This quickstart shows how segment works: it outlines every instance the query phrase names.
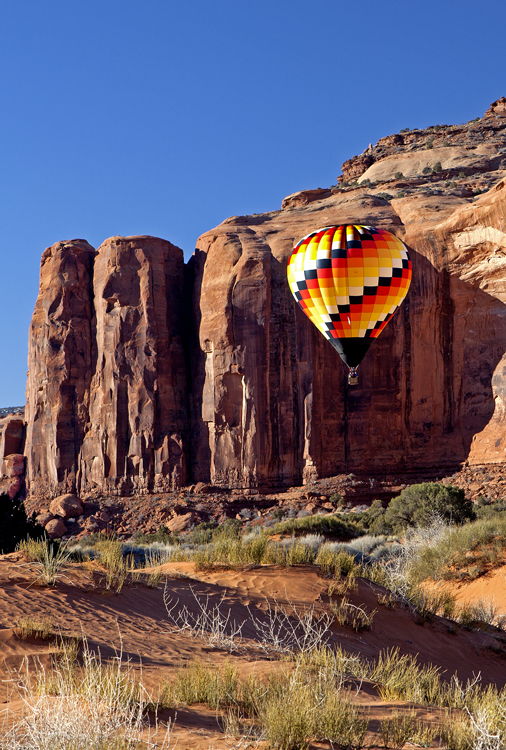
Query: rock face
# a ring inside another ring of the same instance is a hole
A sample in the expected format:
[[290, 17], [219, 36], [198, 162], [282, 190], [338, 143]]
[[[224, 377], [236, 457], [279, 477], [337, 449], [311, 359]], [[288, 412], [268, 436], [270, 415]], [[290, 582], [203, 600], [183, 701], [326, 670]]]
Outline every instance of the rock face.
[[372, 143], [361, 155], [355, 156], [342, 164], [342, 175], [337, 179], [342, 186], [354, 181], [360, 183], [365, 181], [378, 182], [389, 181], [397, 174], [410, 178], [417, 177], [429, 184], [435, 180], [440, 181], [442, 171], [446, 178], [484, 174], [494, 170], [506, 168], [506, 98], [503, 97], [492, 104], [482, 119], [478, 118], [463, 125], [437, 125], [421, 130], [406, 130], [401, 133], [382, 138], [373, 147]]
[[[59, 243], [43, 253], [40, 289], [30, 333], [26, 444], [30, 493], [36, 496], [102, 492], [121, 494], [168, 490], [190, 481], [255, 491], [257, 487], [295, 484], [345, 472], [369, 475], [453, 467], [506, 461], [506, 326], [506, 100], [498, 100], [480, 121], [461, 126], [441, 126], [389, 136], [345, 164], [339, 187], [298, 192], [284, 200], [282, 211], [231, 218], [201, 237], [183, 280], [182, 252], [167, 242], [149, 237], [111, 238], [96, 251], [82, 240]], [[360, 386], [349, 389], [340, 359], [293, 301], [286, 282], [286, 264], [294, 244], [313, 229], [343, 222], [377, 225], [397, 234], [411, 249], [414, 279], [407, 299], [360, 365]]]
[[186, 367], [182, 342], [183, 253], [169, 242], [150, 236], [109, 239], [96, 251], [83, 240], [58, 243], [45, 251], [42, 258], [40, 289], [30, 330], [26, 420], [27, 434], [28, 478], [31, 492], [42, 497], [102, 488], [112, 493], [175, 487], [186, 479], [183, 441], [185, 437], [187, 400]]
[[[432, 225], [430, 206], [418, 205], [418, 223], [403, 225], [401, 206], [360, 193], [327, 199], [290, 213], [253, 217], [248, 224], [230, 220], [201, 238], [194, 262], [197, 277], [195, 307], [200, 320], [200, 337], [193, 361], [195, 399], [200, 398], [193, 422], [195, 476], [203, 479], [209, 470], [213, 483], [239, 487], [292, 482], [349, 471], [370, 473], [450, 466], [465, 461], [504, 460], [502, 355], [506, 349], [505, 312], [506, 288], [500, 280], [506, 258], [500, 247], [506, 248], [506, 188], [502, 185], [472, 205], [453, 213], [450, 200], [450, 219]], [[413, 280], [408, 299], [371, 349], [360, 368], [360, 387], [347, 390], [343, 369], [337, 355], [293, 303], [286, 291], [285, 267], [293, 242], [314, 228], [352, 220], [388, 228], [406, 241], [412, 250]]]
[[92, 336], [93, 302], [92, 274], [95, 251], [85, 240], [73, 240], [68, 242], [60, 242], [45, 250], [41, 260], [40, 289], [31, 323], [29, 337], [27, 397], [25, 416], [27, 424], [26, 450], [27, 460], [27, 475], [34, 493], [43, 494], [46, 487], [72, 490], [75, 483], [78, 460], [89, 419], [89, 404], [93, 354]]
[[90, 384], [90, 426], [84, 439], [79, 466], [79, 484], [82, 489], [91, 484], [126, 493], [130, 490], [168, 490], [184, 483], [186, 476], [183, 440], [187, 427], [186, 363], [183, 347], [182, 293], [183, 289], [183, 252], [166, 241], [150, 237], [115, 238], [106, 241], [98, 250], [93, 273], [96, 362]]

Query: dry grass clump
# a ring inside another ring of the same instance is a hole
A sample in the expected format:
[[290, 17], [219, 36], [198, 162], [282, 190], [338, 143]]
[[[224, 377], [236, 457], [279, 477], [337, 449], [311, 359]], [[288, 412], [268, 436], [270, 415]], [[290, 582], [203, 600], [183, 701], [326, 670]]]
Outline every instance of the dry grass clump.
[[261, 736], [270, 746], [284, 750], [306, 750], [312, 740], [327, 742], [334, 746], [359, 750], [363, 745], [369, 722], [368, 718], [359, 707], [353, 705], [349, 692], [340, 688], [327, 690], [321, 696], [318, 684], [309, 681], [295, 670], [292, 675], [272, 680], [266, 695], [259, 707], [258, 720]]
[[364, 608], [353, 604], [344, 598], [338, 603], [331, 598], [329, 604], [331, 610], [337, 622], [342, 626], [349, 626], [357, 632], [371, 629], [374, 616], [377, 610], [368, 613]]
[[392, 715], [380, 723], [380, 734], [382, 739], [382, 743], [385, 748], [392, 748], [395, 750], [400, 750], [407, 742], [424, 747], [430, 746], [439, 732], [439, 728], [418, 720], [414, 710], [403, 711], [395, 711]]
[[321, 546], [314, 561], [316, 565], [320, 567], [324, 575], [330, 575], [337, 577], [342, 574], [347, 576], [354, 575], [362, 572], [362, 566], [357, 563], [354, 555], [342, 550], [336, 551], [332, 544], [326, 543]]
[[36, 540], [30, 538], [19, 543], [18, 549], [23, 552], [32, 565], [34, 565], [38, 571], [38, 580], [47, 585], [54, 586], [59, 578], [64, 576], [63, 572], [71, 557], [71, 552], [66, 543], [57, 543], [46, 540]]
[[[27, 659], [15, 679], [17, 691], [23, 702], [22, 715], [0, 729], [0, 750], [135, 750], [152, 746], [149, 737], [156, 733], [158, 726], [150, 733], [144, 717], [151, 700], [140, 683], [136, 680], [130, 665], [124, 663], [121, 654], [109, 664], [102, 663], [99, 655], [93, 654], [85, 641], [80, 661], [77, 657], [76, 645], [62, 646], [52, 669], [46, 670], [39, 664], [34, 668]], [[164, 747], [168, 747], [170, 727], [160, 728]]]
[[19, 619], [14, 630], [15, 635], [21, 640], [26, 640], [30, 638], [38, 638], [44, 640], [52, 640], [56, 635], [55, 625], [52, 617], [47, 617], [40, 619], [31, 616], [27, 616]]
[[213, 709], [217, 709], [235, 705], [242, 702], [242, 687], [239, 682], [237, 668], [229, 663], [219, 669], [196, 662], [189, 665], [182, 670], [171, 680], [165, 682], [160, 693], [160, 705], [167, 708], [176, 708], [181, 705], [204, 704]]

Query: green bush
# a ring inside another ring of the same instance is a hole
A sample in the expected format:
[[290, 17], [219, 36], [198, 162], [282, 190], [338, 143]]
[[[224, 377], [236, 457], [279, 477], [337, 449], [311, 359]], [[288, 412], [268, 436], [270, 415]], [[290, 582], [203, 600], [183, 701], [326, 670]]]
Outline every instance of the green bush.
[[442, 167], [441, 162], [436, 162], [433, 167], [433, 171], [434, 173], [438, 173], [442, 171]]
[[[142, 545], [159, 542], [167, 544], [172, 544], [176, 541], [172, 534], [166, 527], [161, 527], [157, 532], [147, 533], [135, 533], [132, 537], [136, 544]], [[103, 541], [103, 536], [97, 533], [95, 541]]]
[[381, 500], [374, 500], [369, 509], [364, 513], [363, 520], [364, 527], [366, 527], [369, 533], [376, 536], [384, 534], [389, 534], [392, 528], [386, 523], [385, 518], [386, 509], [384, 509]]
[[429, 167], [427, 166], [423, 168], [422, 173], [423, 174], [425, 175], [430, 174], [432, 173], [432, 169]]
[[334, 536], [343, 539], [353, 538], [359, 535], [363, 528], [360, 524], [360, 519], [346, 520], [337, 515], [330, 514], [328, 515], [316, 515], [299, 518], [290, 519], [276, 524], [266, 530], [267, 535], [288, 534], [320, 534]]
[[343, 496], [339, 493], [335, 493], [330, 496], [329, 500], [334, 506], [341, 507], [345, 504], [345, 500]]
[[226, 519], [222, 524], [218, 525], [216, 521], [212, 520], [207, 522], [203, 522], [197, 525], [194, 530], [185, 537], [185, 542], [189, 544], [201, 545], [208, 544], [214, 541], [218, 541], [223, 538], [230, 538], [234, 539], [238, 538], [241, 525], [241, 521], [237, 519]]
[[401, 531], [407, 527], [424, 526], [429, 525], [436, 514], [447, 520], [459, 524], [469, 520], [474, 520], [476, 516], [471, 500], [466, 499], [464, 491], [454, 486], [435, 483], [423, 483], [409, 486], [403, 490], [399, 496], [391, 500], [384, 516], [385, 525], [394, 531]]
[[12, 501], [7, 494], [0, 494], [0, 553], [6, 553], [13, 552], [18, 544], [29, 537], [37, 539], [44, 537], [44, 532], [42, 528], [35, 523], [33, 514], [29, 519], [22, 501], [16, 496]]
[[404, 178], [404, 176], [402, 172], [398, 171], [394, 174], [395, 179], [399, 180], [400, 179]]

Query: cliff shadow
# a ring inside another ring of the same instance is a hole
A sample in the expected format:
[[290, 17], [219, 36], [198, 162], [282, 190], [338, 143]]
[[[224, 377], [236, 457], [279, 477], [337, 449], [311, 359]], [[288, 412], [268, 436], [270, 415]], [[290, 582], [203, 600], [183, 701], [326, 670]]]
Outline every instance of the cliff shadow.
[[200, 302], [204, 270], [207, 254], [197, 248], [185, 267], [184, 275], [183, 318], [185, 349], [187, 364], [189, 401], [190, 437], [187, 449], [187, 462], [189, 481], [210, 481], [211, 453], [209, 442], [209, 428], [203, 417], [203, 402], [207, 353], [201, 349], [199, 335], [202, 317]]

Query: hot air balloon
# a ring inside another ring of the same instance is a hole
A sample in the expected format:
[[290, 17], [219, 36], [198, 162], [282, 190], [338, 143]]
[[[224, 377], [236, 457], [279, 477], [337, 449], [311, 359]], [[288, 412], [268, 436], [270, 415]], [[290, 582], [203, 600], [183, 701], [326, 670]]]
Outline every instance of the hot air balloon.
[[396, 236], [383, 229], [360, 225], [329, 226], [310, 233], [295, 246], [289, 259], [287, 271], [289, 286], [296, 300], [309, 318], [334, 347], [349, 370], [348, 382], [353, 386], [358, 383], [357, 368], [372, 343], [379, 335], [405, 298], [411, 281], [412, 267], [407, 248]]

